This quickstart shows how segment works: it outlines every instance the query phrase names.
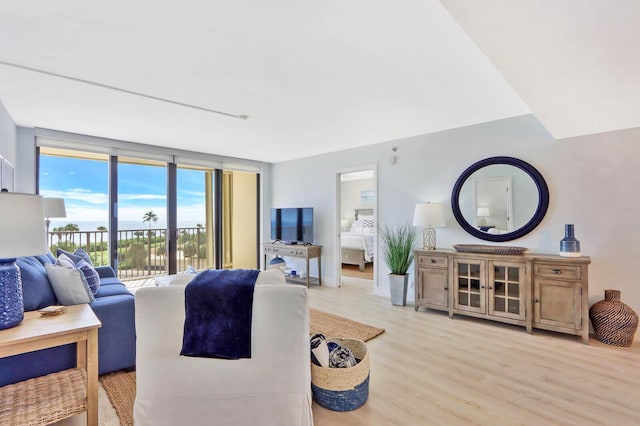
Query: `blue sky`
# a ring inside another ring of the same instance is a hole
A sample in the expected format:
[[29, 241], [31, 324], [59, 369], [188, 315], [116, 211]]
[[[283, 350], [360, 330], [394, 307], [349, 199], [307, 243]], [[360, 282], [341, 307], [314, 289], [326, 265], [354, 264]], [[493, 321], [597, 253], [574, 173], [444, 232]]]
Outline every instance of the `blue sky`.
[[[67, 215], [65, 219], [52, 219], [52, 226], [58, 226], [62, 223], [101, 222], [106, 226], [108, 218], [108, 161], [103, 161], [41, 155], [40, 160], [40, 194], [46, 197], [59, 197], [65, 199]], [[118, 217], [120, 222], [131, 224], [139, 223], [141, 228], [145, 228], [149, 225], [142, 222], [143, 214], [152, 209], [159, 219], [153, 227], [166, 227], [166, 168], [162, 167], [121, 163], [118, 167], [119, 190], [118, 201]], [[205, 207], [204, 171], [178, 168], [178, 226], [192, 226], [196, 223], [204, 223]]]

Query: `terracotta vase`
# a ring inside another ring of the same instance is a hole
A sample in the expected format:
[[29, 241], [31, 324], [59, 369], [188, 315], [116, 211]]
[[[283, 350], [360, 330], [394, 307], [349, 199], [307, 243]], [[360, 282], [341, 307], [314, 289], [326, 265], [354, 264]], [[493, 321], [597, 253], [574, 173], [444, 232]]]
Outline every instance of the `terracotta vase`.
[[600, 341], [607, 344], [627, 347], [632, 345], [635, 333], [638, 326], [638, 315], [627, 305], [620, 301], [621, 292], [617, 290], [610, 290], [605, 290], [605, 299], [595, 303], [589, 310], [589, 316], [595, 331], [596, 338]]

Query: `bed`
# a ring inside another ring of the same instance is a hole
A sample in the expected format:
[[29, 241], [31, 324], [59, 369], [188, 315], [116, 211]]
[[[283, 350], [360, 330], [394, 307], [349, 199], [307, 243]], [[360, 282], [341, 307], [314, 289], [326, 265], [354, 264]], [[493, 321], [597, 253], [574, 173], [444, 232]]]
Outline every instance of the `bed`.
[[348, 231], [341, 232], [341, 264], [358, 265], [360, 271], [364, 271], [366, 264], [374, 261], [374, 232], [375, 226], [373, 213], [373, 209], [355, 209], [355, 220]]

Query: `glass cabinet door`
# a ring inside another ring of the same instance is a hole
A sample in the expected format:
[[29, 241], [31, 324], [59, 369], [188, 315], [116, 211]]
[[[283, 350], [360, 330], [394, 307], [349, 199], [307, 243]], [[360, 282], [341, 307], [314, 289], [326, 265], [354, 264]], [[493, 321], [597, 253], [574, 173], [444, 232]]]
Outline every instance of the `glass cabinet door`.
[[524, 319], [525, 310], [524, 307], [524, 292], [525, 270], [524, 264], [516, 263], [497, 262], [491, 261], [489, 267], [489, 307], [488, 314], [518, 319]]
[[457, 259], [454, 266], [455, 270], [454, 274], [456, 279], [455, 300], [455, 308], [482, 313], [486, 312], [485, 303], [486, 300], [484, 279], [486, 262], [481, 260], [469, 260]]

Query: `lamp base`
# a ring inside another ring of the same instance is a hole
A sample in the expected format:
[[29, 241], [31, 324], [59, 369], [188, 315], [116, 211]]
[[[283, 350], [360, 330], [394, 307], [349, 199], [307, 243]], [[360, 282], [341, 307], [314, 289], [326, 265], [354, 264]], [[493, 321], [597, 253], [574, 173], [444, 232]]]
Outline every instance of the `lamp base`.
[[24, 317], [24, 312], [23, 297], [20, 270], [15, 262], [16, 258], [11, 259], [0, 259], [0, 330], [14, 327], [20, 324]]
[[424, 250], [435, 250], [436, 248], [436, 232], [434, 228], [430, 227], [425, 227], [423, 231], [423, 246]]

